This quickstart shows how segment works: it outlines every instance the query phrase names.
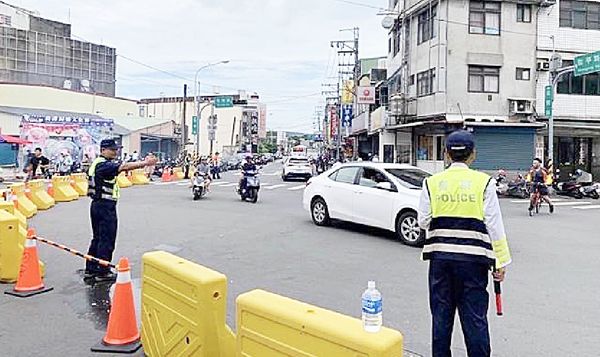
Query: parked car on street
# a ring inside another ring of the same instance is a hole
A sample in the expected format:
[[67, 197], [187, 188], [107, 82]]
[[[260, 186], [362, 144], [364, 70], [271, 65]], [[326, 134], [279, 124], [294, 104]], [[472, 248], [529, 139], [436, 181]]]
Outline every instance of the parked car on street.
[[306, 180], [310, 179], [313, 175], [313, 167], [308, 158], [303, 156], [294, 156], [287, 158], [284, 162], [282, 174], [282, 180], [286, 181], [292, 178], [301, 178]]
[[329, 225], [332, 219], [337, 219], [375, 227], [395, 232], [397, 237], [402, 243], [412, 246], [421, 246], [425, 239], [425, 234], [418, 225], [417, 218], [417, 210], [423, 182], [430, 174], [412, 165], [365, 162], [354, 162], [337, 166], [308, 181], [303, 198], [303, 206], [311, 215], [313, 221], [316, 225], [323, 226]]

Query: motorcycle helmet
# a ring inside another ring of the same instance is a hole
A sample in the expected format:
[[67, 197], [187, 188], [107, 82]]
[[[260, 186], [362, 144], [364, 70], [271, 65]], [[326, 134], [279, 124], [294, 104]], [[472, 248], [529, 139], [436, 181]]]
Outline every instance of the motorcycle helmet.
[[497, 172], [498, 176], [500, 176], [505, 177], [507, 174], [505, 170], [502, 169], [498, 170], [498, 174]]

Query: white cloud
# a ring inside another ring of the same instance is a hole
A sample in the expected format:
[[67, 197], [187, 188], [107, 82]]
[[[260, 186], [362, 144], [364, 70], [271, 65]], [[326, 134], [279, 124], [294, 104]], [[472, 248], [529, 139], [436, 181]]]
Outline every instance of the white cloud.
[[[159, 96], [161, 92], [168, 96], [181, 95], [183, 82], [187, 82], [192, 91], [194, 74], [197, 68], [207, 63], [227, 59], [232, 61], [228, 64], [214, 67], [200, 73], [201, 83], [221, 84], [223, 94], [235, 88], [258, 92], [269, 105], [269, 127], [277, 128], [292, 127], [310, 131], [315, 106], [321, 97], [305, 95], [320, 92], [331, 53], [329, 42], [335, 39], [350, 39], [351, 33], [338, 32], [340, 28], [360, 27], [360, 57], [382, 56], [387, 52], [387, 35], [379, 24], [381, 19], [376, 14], [377, 10], [354, 6], [334, 0], [179, 0], [175, 1], [141, 0], [120, 1], [116, 0], [13, 0], [13, 4], [37, 11], [44, 17], [67, 22], [69, 14], [73, 34], [93, 42], [101, 43], [117, 48], [117, 53], [176, 74], [189, 80], [175, 78], [119, 58], [117, 65], [117, 95], [137, 98]], [[388, 0], [356, 0], [363, 3], [385, 7]], [[287, 96], [306, 96], [296, 100], [283, 101]], [[210, 92], [213, 87], [202, 85], [202, 92]]]

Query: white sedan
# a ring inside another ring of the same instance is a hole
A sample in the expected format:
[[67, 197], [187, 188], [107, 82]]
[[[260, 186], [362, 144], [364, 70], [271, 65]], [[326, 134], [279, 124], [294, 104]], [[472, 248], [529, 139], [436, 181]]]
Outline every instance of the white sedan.
[[409, 165], [366, 162], [357, 162], [344, 164], [331, 169], [318, 176], [310, 179], [304, 192], [303, 201], [303, 206], [311, 215], [313, 221], [316, 225], [325, 226], [330, 224], [331, 219], [337, 219], [380, 228], [395, 232], [399, 240], [408, 245], [419, 246], [423, 244], [425, 236], [419, 227], [417, 221], [417, 209], [423, 181], [430, 174], [416, 167]]

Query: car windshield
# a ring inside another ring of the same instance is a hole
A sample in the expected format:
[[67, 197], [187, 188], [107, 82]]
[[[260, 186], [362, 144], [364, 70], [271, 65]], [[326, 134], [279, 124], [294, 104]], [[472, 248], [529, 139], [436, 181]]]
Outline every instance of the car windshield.
[[399, 180], [407, 187], [415, 189], [421, 189], [423, 184], [424, 179], [430, 176], [430, 174], [422, 170], [414, 168], [415, 169], [406, 168], [408, 169], [386, 169], [386, 173], [387, 172], [391, 174]]

